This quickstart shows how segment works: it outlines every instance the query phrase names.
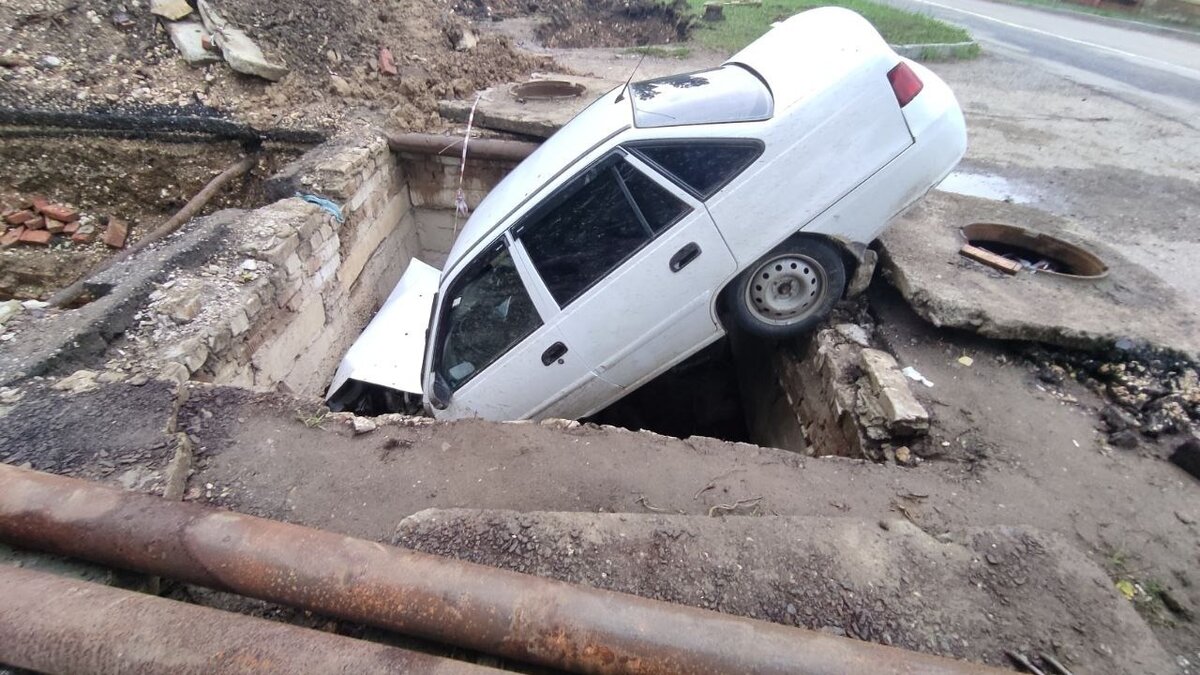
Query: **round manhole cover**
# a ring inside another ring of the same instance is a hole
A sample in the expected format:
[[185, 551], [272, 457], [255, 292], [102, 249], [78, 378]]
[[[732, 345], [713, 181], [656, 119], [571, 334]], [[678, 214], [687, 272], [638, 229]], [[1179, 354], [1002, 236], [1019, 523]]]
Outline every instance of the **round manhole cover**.
[[518, 101], [535, 100], [557, 100], [581, 97], [586, 90], [585, 85], [562, 80], [533, 80], [515, 85], [511, 88], [511, 95]]
[[1081, 279], [1099, 279], [1108, 275], [1108, 267], [1100, 258], [1086, 249], [1046, 234], [1011, 225], [988, 223], [974, 223], [961, 228], [963, 235], [971, 245], [1020, 264], [1023, 268], [1034, 272]]

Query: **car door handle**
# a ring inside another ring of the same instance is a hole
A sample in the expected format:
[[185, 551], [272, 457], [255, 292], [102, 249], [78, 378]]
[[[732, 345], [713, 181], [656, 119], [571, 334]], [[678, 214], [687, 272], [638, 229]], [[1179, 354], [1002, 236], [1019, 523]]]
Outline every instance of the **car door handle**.
[[546, 367], [556, 362], [568, 352], [568, 348], [563, 342], [556, 342], [544, 351], [541, 357], [542, 362]]
[[678, 272], [697, 258], [702, 252], [700, 246], [694, 242], [690, 242], [674, 254], [670, 260], [669, 264], [671, 272]]

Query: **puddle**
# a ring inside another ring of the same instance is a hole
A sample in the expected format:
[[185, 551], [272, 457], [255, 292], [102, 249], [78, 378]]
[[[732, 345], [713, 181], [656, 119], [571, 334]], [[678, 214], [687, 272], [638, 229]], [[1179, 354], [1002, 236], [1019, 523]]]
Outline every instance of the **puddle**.
[[1038, 197], [1037, 193], [1031, 188], [993, 174], [965, 172], [952, 172], [935, 189], [956, 194], [1019, 204], [1026, 204], [1035, 201]]

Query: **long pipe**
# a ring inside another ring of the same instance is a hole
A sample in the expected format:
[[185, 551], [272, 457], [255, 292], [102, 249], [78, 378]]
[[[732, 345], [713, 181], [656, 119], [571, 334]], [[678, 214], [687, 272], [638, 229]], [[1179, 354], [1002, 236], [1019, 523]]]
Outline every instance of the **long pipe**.
[[86, 675], [169, 673], [177, 675], [331, 673], [422, 673], [432, 675], [484, 675], [501, 671], [472, 664], [281, 623], [0, 564], [0, 663], [41, 672]]
[[0, 541], [176, 579], [511, 658], [580, 673], [721, 673], [742, 672], [829, 675], [836, 673], [955, 675], [1001, 673], [990, 667], [608, 591], [569, 584], [397, 548], [314, 529], [118, 490], [85, 481], [0, 465]]
[[[395, 152], [456, 156], [461, 156], [463, 139], [459, 137], [420, 133], [389, 134], [388, 139], [390, 149]], [[468, 158], [520, 162], [540, 146], [536, 143], [498, 139], [471, 139], [468, 144]]]

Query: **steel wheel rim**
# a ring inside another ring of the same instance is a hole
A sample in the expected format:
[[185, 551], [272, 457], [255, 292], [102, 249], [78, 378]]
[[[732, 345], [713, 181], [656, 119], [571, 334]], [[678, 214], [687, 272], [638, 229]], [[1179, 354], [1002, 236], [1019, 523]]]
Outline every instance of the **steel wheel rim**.
[[822, 303], [828, 285], [823, 267], [812, 258], [804, 254], [788, 253], [773, 257], [757, 267], [745, 287], [745, 304], [759, 321], [773, 325], [790, 325], [802, 320], [813, 314]]

